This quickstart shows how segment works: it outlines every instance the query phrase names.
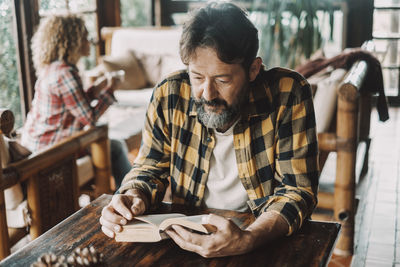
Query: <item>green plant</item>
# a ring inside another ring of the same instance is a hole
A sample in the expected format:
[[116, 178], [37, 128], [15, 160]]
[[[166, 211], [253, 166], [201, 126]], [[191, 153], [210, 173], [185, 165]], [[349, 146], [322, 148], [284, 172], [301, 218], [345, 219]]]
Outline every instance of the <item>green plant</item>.
[[310, 57], [312, 53], [321, 47], [322, 39], [319, 22], [317, 15], [317, 11], [323, 9], [328, 12], [332, 12], [331, 6], [335, 0], [254, 0], [251, 9], [251, 17], [258, 28], [260, 32], [260, 55], [263, 59], [265, 64], [270, 67], [275, 66], [283, 66], [293, 68], [303, 60]]
[[149, 24], [149, 19], [150, 1], [146, 0], [120, 0], [121, 10], [121, 16], [122, 26], [126, 27], [129, 26], [144, 26]]

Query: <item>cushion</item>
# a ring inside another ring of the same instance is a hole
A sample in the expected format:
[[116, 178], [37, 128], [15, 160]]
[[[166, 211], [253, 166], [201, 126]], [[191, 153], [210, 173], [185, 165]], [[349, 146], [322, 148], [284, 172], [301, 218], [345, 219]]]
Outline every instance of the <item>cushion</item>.
[[330, 75], [330, 76], [318, 82], [316, 92], [313, 101], [315, 113], [316, 125], [317, 132], [320, 133], [328, 131], [331, 124], [332, 119], [334, 115], [334, 111], [336, 110], [337, 98], [337, 92], [338, 86], [347, 72], [343, 69], [335, 69]]
[[28, 207], [27, 200], [23, 200], [18, 206], [13, 209], [6, 209], [6, 215], [7, 223], [8, 227], [15, 228], [21, 228], [26, 227], [31, 224], [32, 219], [29, 213]]
[[145, 74], [146, 79], [149, 86], [153, 86], [158, 83], [161, 79], [162, 61], [162, 55], [158, 54], [153, 54], [141, 52], [137, 52], [137, 57], [140, 62], [142, 67]]
[[170, 74], [178, 70], [186, 69], [187, 67], [181, 60], [181, 59], [182, 58], [171, 55], [167, 55], [162, 58], [161, 71], [161, 77], [164, 78]]
[[[7, 210], [9, 209], [11, 210], [17, 208], [19, 204], [23, 201], [23, 195], [21, 186], [19, 183], [5, 190], [4, 189], [5, 205]], [[4, 137], [1, 133], [0, 136], [0, 146], [1, 168], [5, 168], [11, 160], [9, 149], [8, 140], [4, 138]]]
[[141, 64], [146, 75], [147, 80], [149, 86], [154, 86], [161, 81], [169, 74], [178, 70], [184, 69], [186, 67], [182, 62], [179, 56], [172, 55], [168, 54], [163, 54], [140, 52], [135, 53]]
[[136, 27], [134, 28], [121, 28], [113, 32], [111, 44], [111, 55], [119, 55], [129, 50], [132, 50], [136, 52], [144, 52], [148, 54], [156, 54], [163, 55], [170, 54], [179, 57], [179, 42], [182, 31], [182, 27], [164, 27], [160, 28], [154, 27], [148, 27], [140, 28]]
[[125, 76], [124, 80], [118, 89], [137, 89], [146, 87], [147, 83], [146, 77], [144, 72], [134, 52], [132, 51], [128, 51], [122, 55], [116, 56], [106, 56], [102, 57], [102, 63], [106, 71], [110, 72], [120, 70], [125, 70]]
[[95, 176], [93, 165], [91, 158], [89, 155], [85, 155], [84, 157], [78, 158], [76, 162], [77, 164], [77, 168], [78, 184], [80, 188], [82, 186]]

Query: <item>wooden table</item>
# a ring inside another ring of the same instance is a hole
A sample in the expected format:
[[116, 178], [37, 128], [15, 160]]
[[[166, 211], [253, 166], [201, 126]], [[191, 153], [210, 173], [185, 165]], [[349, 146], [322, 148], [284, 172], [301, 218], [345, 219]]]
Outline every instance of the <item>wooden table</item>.
[[[194, 253], [183, 250], [176, 245], [171, 239], [155, 243], [118, 243], [104, 235], [101, 231], [99, 220], [102, 208], [110, 201], [112, 195], [103, 195], [86, 207], [80, 210], [24, 247], [0, 262], [0, 266], [28, 266], [44, 253], [51, 253], [67, 256], [76, 248], [92, 245], [100, 252], [104, 254], [105, 266], [222, 266], [307, 266], [325, 266], [329, 260], [340, 229], [340, 224], [328, 222], [308, 221], [303, 225], [302, 229], [292, 236], [283, 238], [272, 244], [263, 246], [245, 255], [208, 259], [204, 258]], [[213, 212], [231, 218], [242, 228], [254, 221], [254, 217], [249, 213], [242, 213], [230, 211], [209, 209], [202, 212], [205, 213]], [[163, 211], [183, 212], [182, 207], [164, 207]], [[198, 209], [183, 213], [190, 215], [199, 213]]]

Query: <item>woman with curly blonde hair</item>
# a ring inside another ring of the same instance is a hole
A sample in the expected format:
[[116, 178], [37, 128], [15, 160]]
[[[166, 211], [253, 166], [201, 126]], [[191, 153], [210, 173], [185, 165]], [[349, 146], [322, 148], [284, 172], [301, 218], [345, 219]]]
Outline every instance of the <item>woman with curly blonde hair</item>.
[[32, 49], [34, 67], [38, 73], [43, 68], [55, 61], [63, 61], [75, 65], [81, 57], [89, 55], [89, 44], [86, 39], [88, 34], [83, 20], [76, 16], [68, 15], [66, 16], [52, 16], [44, 18], [33, 38], [31, 47]]
[[[98, 119], [115, 100], [113, 93], [120, 81], [114, 77], [107, 79], [103, 77], [95, 81], [94, 85], [84, 90], [78, 69], [76, 65], [82, 56], [88, 56], [90, 52], [90, 45], [88, 39], [88, 32], [82, 19], [74, 15], [53, 15], [42, 19], [38, 28], [32, 39], [33, 62], [38, 76], [35, 86], [35, 95], [22, 132], [21, 143], [33, 151], [39, 151], [81, 130], [87, 125], [94, 125]], [[115, 140], [111, 140], [112, 171], [118, 188], [125, 174], [130, 170], [131, 166], [127, 158], [127, 151], [125, 143]]]

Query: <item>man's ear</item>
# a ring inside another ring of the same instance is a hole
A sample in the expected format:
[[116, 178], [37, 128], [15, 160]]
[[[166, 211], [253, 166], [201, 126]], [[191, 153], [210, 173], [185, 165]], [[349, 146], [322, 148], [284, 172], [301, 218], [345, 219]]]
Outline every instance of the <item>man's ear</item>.
[[250, 82], [254, 81], [258, 74], [259, 74], [262, 63], [262, 59], [260, 57], [256, 57], [253, 61], [251, 65], [250, 64], [249, 73], [249, 80]]

